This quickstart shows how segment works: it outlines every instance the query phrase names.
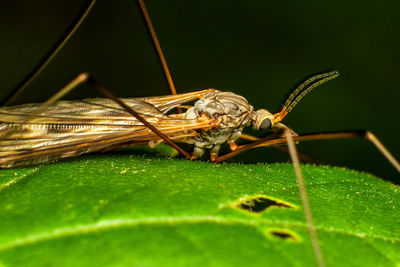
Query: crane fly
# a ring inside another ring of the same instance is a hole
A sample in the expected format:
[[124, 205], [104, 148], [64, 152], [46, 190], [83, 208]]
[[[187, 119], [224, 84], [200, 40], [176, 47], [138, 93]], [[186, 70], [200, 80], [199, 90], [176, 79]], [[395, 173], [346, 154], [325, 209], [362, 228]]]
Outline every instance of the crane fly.
[[[193, 159], [201, 156], [208, 150], [211, 161], [219, 162], [256, 147], [288, 144], [289, 152], [292, 159], [315, 256], [320, 266], [324, 265], [305, 189], [300, 166], [294, 142], [310, 140], [361, 137], [366, 139], [376, 146], [392, 165], [400, 172], [400, 164], [370, 131], [350, 131], [303, 135], [298, 135], [281, 122], [285, 117], [304, 96], [317, 86], [338, 76], [338, 72], [334, 71], [315, 75], [303, 82], [287, 99], [281, 110], [275, 114], [263, 109], [255, 110], [244, 97], [231, 92], [224, 92], [213, 89], [208, 89], [191, 93], [177, 94], [159, 43], [145, 6], [142, 0], [138, 0], [147, 25], [171, 89], [172, 95], [153, 97], [118, 99], [87, 73], [82, 73], [69, 83], [58, 93], [44, 104], [27, 104], [15, 106], [7, 106], [0, 108], [0, 168], [9, 168], [49, 162], [86, 153], [142, 144], [153, 146], [164, 141], [171, 145], [187, 158]], [[52, 59], [76, 30], [94, 5], [95, 0], [90, 0], [70, 29], [49, 54], [13, 94], [7, 103], [11, 102], [41, 71]], [[86, 81], [106, 97], [73, 101], [58, 101], [61, 97]], [[249, 126], [257, 130], [269, 130], [264, 138], [255, 138], [241, 134], [243, 129]], [[220, 147], [227, 142], [232, 152], [219, 156]], [[186, 143], [193, 146], [193, 152], [186, 152], [175, 143]], [[239, 147], [236, 143], [237, 139], [244, 137], [254, 141]]]
[[[25, 104], [0, 108], [1, 123], [0, 128], [0, 167], [5, 168], [36, 164], [96, 151], [107, 150], [124, 146], [133, 146], [148, 143], [151, 147], [164, 139], [156, 132], [111, 99], [103, 98], [95, 98], [76, 101], [59, 101], [44, 107], [40, 104]], [[235, 141], [239, 139], [245, 126], [251, 126], [257, 130], [269, 130], [277, 136], [281, 135], [287, 127], [280, 122], [304, 95], [323, 82], [337, 77], [338, 73], [335, 71], [314, 76], [301, 85], [287, 100], [280, 113], [273, 114], [264, 109], [256, 110], [249, 104], [245, 98], [230, 92], [223, 92], [213, 89], [208, 89], [196, 92], [166, 96], [120, 99], [120, 101], [136, 112], [151, 125], [175, 142], [191, 144], [194, 148], [193, 154], [183, 154], [193, 159], [200, 157], [209, 149], [211, 161], [217, 161], [221, 144], [228, 142], [233, 150], [237, 150]], [[169, 113], [179, 106], [195, 101], [193, 106], [186, 106], [187, 111], [183, 113]], [[78, 77], [82, 82], [89, 79], [89, 74], [83, 74]]]

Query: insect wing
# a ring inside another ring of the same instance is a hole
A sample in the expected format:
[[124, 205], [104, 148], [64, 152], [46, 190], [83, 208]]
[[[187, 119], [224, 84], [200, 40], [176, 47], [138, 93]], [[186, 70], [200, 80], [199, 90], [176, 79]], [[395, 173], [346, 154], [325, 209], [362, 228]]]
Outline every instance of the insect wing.
[[[161, 139], [149, 129], [112, 100], [96, 98], [77, 101], [61, 101], [52, 106], [46, 107], [46, 110], [25, 121], [26, 117], [30, 117], [41, 104], [30, 104], [0, 108], [0, 135], [5, 136], [0, 142], [0, 167], [10, 167], [21, 166], [56, 160], [60, 158], [75, 156], [80, 154], [128, 145], [132, 146], [150, 142], [148, 141]], [[166, 115], [167, 112], [180, 105], [190, 102], [199, 98], [210, 90], [196, 92], [172, 96], [141, 98], [131, 98], [122, 100], [149, 122], [154, 125], [173, 140], [180, 141], [196, 134], [195, 129], [210, 127], [212, 121], [202, 118], [188, 120], [181, 114]]]

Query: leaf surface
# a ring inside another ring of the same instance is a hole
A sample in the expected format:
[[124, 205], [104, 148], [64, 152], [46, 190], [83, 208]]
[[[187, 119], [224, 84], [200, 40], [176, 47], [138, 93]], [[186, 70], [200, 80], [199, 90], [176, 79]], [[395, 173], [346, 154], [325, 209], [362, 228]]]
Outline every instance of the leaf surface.
[[[248, 266], [311, 266], [316, 265], [311, 246], [292, 166], [288, 164], [215, 164], [205, 162], [132, 155], [123, 152], [110, 155], [90, 155], [49, 165], [22, 169], [2, 170], [0, 175], [0, 264], [7, 266], [41, 266], [45, 265], [64, 266], [122, 265], [137, 266], [235, 266], [242, 264]], [[400, 236], [399, 187], [367, 174], [344, 169], [307, 165], [302, 166], [320, 245], [327, 265], [373, 265], [398, 266], [400, 262]]]

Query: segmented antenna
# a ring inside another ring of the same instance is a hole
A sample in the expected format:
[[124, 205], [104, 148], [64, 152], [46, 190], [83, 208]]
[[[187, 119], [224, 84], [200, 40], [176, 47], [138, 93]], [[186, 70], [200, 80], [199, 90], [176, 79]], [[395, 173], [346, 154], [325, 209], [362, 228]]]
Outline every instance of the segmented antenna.
[[316, 87], [322, 84], [339, 76], [339, 71], [333, 71], [325, 73], [316, 75], [308, 79], [295, 89], [290, 95], [287, 99], [282, 109], [279, 113], [273, 115], [275, 118], [274, 123], [277, 123], [281, 121], [294, 107], [304, 96]]

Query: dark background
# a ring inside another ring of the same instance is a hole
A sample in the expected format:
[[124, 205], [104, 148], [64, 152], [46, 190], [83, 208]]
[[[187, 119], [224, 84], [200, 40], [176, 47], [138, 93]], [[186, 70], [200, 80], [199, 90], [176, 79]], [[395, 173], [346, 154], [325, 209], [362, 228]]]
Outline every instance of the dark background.
[[[328, 69], [337, 69], [342, 74], [339, 78], [320, 87], [304, 98], [284, 122], [299, 133], [361, 129], [369, 129], [375, 133], [396, 157], [400, 157], [399, 129], [398, 125], [400, 86], [399, 74], [400, 69], [399, 0], [385, 0], [378, 3], [361, 1], [228, 1], [160, 1], [148, 0], [146, 2], [178, 91], [185, 92], [211, 87], [223, 90], [229, 90], [243, 95], [257, 108], [263, 107], [273, 112], [278, 112], [284, 98], [294, 85], [308, 75]], [[85, 71], [89, 72], [118, 96], [125, 97], [168, 94], [168, 87], [135, 1], [131, 0], [111, 1], [99, 0], [86, 21], [57, 57], [19, 99], [18, 103], [43, 101], [77, 74]], [[0, 98], [4, 98], [38, 62], [60, 36], [76, 15], [85, 1], [81, 0], [57, 1], [43, 0], [0, 1], [0, 61], [1, 81]], [[308, 142], [299, 145], [299, 149], [327, 164], [348, 167], [372, 173], [393, 181], [400, 176], [367, 140], [345, 140]], [[287, 161], [286, 155], [266, 149], [259, 149], [248, 153], [236, 161], [257, 161], [264, 162]], [[83, 86], [79, 91], [71, 94], [69, 98], [91, 97], [97, 95]]]

